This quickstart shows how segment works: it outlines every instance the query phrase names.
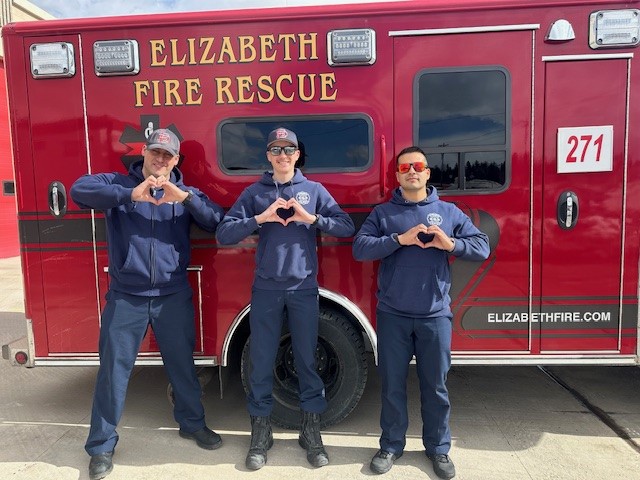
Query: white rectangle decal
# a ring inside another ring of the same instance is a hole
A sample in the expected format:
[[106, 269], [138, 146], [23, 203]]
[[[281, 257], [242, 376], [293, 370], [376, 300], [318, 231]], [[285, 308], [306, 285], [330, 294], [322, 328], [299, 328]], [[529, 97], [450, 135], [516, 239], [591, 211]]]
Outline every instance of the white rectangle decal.
[[576, 173], [613, 171], [613, 125], [605, 126], [591, 126], [558, 128], [557, 143], [557, 173]]

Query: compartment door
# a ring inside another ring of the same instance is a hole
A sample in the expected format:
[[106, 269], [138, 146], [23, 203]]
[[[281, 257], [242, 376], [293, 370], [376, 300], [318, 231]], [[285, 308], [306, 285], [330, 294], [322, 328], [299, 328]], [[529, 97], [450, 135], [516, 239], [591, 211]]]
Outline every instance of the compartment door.
[[[98, 279], [95, 265], [92, 219], [88, 213], [80, 213], [68, 193], [73, 182], [88, 171], [86, 130], [78, 36], [64, 36], [27, 38], [24, 43], [26, 103], [27, 110], [17, 143], [19, 149], [27, 140], [30, 148], [18, 151], [19, 189], [23, 195], [33, 195], [33, 203], [23, 204], [21, 214], [23, 249], [28, 281], [33, 282], [29, 292], [37, 357], [75, 353], [96, 352], [99, 332]], [[33, 44], [50, 43], [67, 42], [74, 47], [76, 70], [74, 76], [36, 79], [29, 73], [29, 61]], [[33, 168], [30, 179], [27, 174], [29, 166]]]
[[[476, 33], [468, 32], [443, 34], [437, 30], [408, 35], [398, 32], [394, 41], [394, 97], [394, 155], [407, 145], [419, 145], [426, 151], [434, 180], [436, 166], [442, 172], [439, 193], [444, 200], [456, 203], [491, 240], [492, 256], [486, 262], [468, 262], [453, 260], [452, 308], [454, 313], [453, 349], [459, 355], [483, 355], [489, 353], [522, 353], [531, 350], [531, 334], [529, 322], [531, 229], [532, 207], [531, 180], [531, 147], [532, 57], [534, 32], [527, 26], [504, 26], [493, 32]], [[422, 78], [431, 74], [443, 76], [431, 83], [436, 87], [431, 91], [420, 84]], [[493, 179], [474, 177], [473, 171], [481, 172], [483, 165], [496, 172]]]
[[623, 246], [625, 178], [627, 155], [625, 147], [628, 58], [604, 57], [600, 59], [568, 60], [550, 58], [545, 64], [545, 100], [542, 252], [541, 275], [541, 306], [539, 323], [542, 352], [619, 351], [619, 341]]

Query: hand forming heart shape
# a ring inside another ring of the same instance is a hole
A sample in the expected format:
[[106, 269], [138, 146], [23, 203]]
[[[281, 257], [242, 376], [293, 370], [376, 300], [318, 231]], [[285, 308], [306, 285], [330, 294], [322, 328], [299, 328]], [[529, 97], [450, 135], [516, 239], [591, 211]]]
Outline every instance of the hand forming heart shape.
[[434, 239], [435, 235], [433, 234], [428, 234], [423, 232], [419, 232], [417, 236], [418, 240], [419, 240], [424, 244], [430, 242]]
[[277, 214], [281, 219], [286, 220], [291, 217], [295, 214], [295, 210], [294, 207], [289, 207], [288, 209], [282, 208], [278, 208], [276, 211]]

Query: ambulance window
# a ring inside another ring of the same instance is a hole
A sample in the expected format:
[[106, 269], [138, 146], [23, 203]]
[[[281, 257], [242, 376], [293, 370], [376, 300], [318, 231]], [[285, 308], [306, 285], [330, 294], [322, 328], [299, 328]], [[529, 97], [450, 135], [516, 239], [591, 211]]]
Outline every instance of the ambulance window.
[[373, 143], [372, 122], [368, 116], [317, 117], [309, 116], [297, 118], [288, 117], [279, 119], [231, 120], [220, 125], [218, 134], [219, 142], [218, 158], [222, 168], [226, 173], [242, 175], [262, 173], [270, 167], [266, 157], [266, 143], [269, 132], [275, 128], [282, 126], [295, 132], [301, 145], [301, 159], [298, 163], [304, 172], [353, 172], [365, 170], [372, 162]]
[[506, 183], [507, 163], [509, 156], [510, 120], [510, 79], [507, 71], [499, 67], [488, 68], [432, 69], [421, 71], [417, 79], [416, 90], [418, 115], [415, 115], [414, 136], [417, 143], [427, 154], [431, 172], [430, 182], [440, 190], [477, 191], [494, 191], [503, 189]]

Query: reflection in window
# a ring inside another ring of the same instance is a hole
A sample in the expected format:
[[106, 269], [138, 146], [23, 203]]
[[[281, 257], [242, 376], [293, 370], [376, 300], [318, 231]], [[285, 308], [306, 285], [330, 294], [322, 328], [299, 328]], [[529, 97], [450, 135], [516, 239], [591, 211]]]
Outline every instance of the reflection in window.
[[373, 147], [371, 120], [367, 117], [307, 117], [281, 119], [233, 120], [223, 123], [219, 130], [219, 161], [223, 170], [231, 174], [258, 174], [270, 168], [266, 155], [266, 145], [269, 132], [278, 127], [285, 127], [295, 132], [300, 143], [301, 159], [297, 164], [306, 172], [339, 172], [362, 171], [372, 163]]
[[443, 190], [501, 190], [506, 183], [506, 161], [509, 157], [510, 119], [510, 104], [507, 92], [510, 87], [508, 74], [504, 69], [493, 67], [485, 69], [440, 70], [424, 70], [418, 79], [418, 110], [416, 130], [417, 143], [427, 154], [431, 170], [430, 183]]
[[500, 189], [505, 183], [505, 161], [504, 152], [471, 152], [464, 155], [464, 167], [465, 189], [471, 189], [494, 190]]
[[427, 154], [429, 167], [431, 172], [429, 183], [435, 185], [439, 190], [448, 189], [459, 189], [459, 155], [450, 153], [441, 153], [439, 154]]

